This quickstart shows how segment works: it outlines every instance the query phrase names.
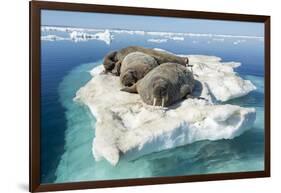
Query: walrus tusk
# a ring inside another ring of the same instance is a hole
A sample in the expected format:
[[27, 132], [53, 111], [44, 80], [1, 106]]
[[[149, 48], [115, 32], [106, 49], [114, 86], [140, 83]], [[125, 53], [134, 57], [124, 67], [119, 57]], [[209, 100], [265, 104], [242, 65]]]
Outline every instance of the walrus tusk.
[[156, 104], [156, 98], [154, 98], [153, 101], [153, 106], [157, 105]]
[[162, 107], [164, 107], [164, 102], [165, 102], [163, 97], [162, 100]]

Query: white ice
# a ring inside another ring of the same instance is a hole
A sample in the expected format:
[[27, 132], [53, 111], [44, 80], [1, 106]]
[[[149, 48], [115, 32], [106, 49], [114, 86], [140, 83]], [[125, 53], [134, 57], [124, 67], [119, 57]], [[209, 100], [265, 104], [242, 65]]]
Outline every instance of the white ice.
[[224, 101], [245, 95], [255, 88], [252, 83], [239, 77], [232, 69], [240, 64], [234, 62], [222, 63], [220, 58], [213, 56], [205, 56], [189, 55], [190, 63], [194, 65], [193, 70], [196, 75], [197, 85], [194, 95], [203, 97], [209, 101], [189, 98], [168, 108], [154, 107], [149, 106], [143, 103], [138, 94], [132, 94], [120, 91], [121, 87], [119, 77], [110, 75], [101, 74], [103, 69], [102, 65], [96, 67], [91, 71], [92, 79], [76, 93], [75, 101], [87, 105], [97, 120], [95, 127], [95, 135], [92, 148], [94, 158], [97, 160], [105, 159], [113, 165], [117, 164], [120, 158], [129, 160], [134, 159], [143, 155], [188, 144], [201, 140], [208, 140], [231, 139], [241, 134], [245, 131], [251, 128], [255, 120], [256, 112], [254, 108], [243, 108], [238, 106], [225, 104], [220, 104], [219, 101]]
[[110, 34], [109, 30], [105, 30], [104, 32], [99, 32], [94, 34], [83, 32], [77, 31], [73, 31], [68, 35], [70, 35], [70, 39], [76, 42], [92, 40], [99, 40], [103, 41], [107, 44], [109, 45], [110, 44], [112, 39], [112, 35]]
[[164, 43], [168, 41], [168, 39], [149, 39], [146, 41], [150, 42], [157, 43]]
[[41, 29], [41, 31], [46, 32], [56, 31], [65, 32], [79, 31], [82, 32], [92, 32], [105, 31], [102, 29], [86, 28], [72, 27], [56, 26], [42, 26]]
[[66, 38], [54, 35], [47, 35], [45, 36], [41, 36], [41, 40], [48, 41], [57, 41], [64, 40], [68, 40], [68, 38]]
[[250, 92], [256, 89], [256, 87], [249, 80], [245, 80], [238, 76], [238, 75], [234, 70], [234, 68], [239, 67], [241, 64], [237, 62], [221, 62], [221, 58], [213, 56], [214, 57], [197, 55], [188, 56], [190, 63], [193, 67], [192, 69], [195, 75], [195, 78], [209, 89], [209, 91], [213, 99], [213, 102], [224, 102], [229, 100], [247, 95]]
[[[210, 38], [215, 41], [223, 41], [227, 38], [234, 40], [232, 44], [238, 44], [246, 41], [246, 39], [254, 39], [258, 40], [263, 41], [263, 37], [255, 36], [232, 35], [218, 34], [209, 34], [211, 33], [205, 34], [194, 33], [182, 32], [166, 32], [148, 31], [148, 32], [140, 30], [118, 29], [105, 29], [83, 28], [75, 27], [53, 26], [42, 26], [41, 29], [42, 32], [65, 32], [69, 34], [72, 38], [71, 39], [75, 41], [86, 41], [94, 39], [98, 40], [102, 40], [108, 44], [110, 44], [115, 33], [116, 34], [141, 35], [148, 35], [152, 37], [148, 40], [149, 42], [160, 43], [167, 42], [167, 40], [180, 41], [184, 41], [186, 37], [190, 38], [197, 37], [205, 37]], [[47, 40], [54, 41], [49, 39], [43, 38], [43, 40]], [[193, 43], [197, 43], [194, 39]]]
[[53, 35], [49, 34], [41, 37], [41, 40], [50, 41], [67, 40], [71, 40], [77, 42], [92, 40], [99, 40], [104, 42], [109, 45], [113, 39], [113, 35], [111, 33], [108, 29], [105, 30], [97, 29], [81, 28], [52, 26], [42, 26], [41, 29], [42, 32], [49, 32], [47, 33], [54, 32], [65, 32], [69, 34], [69, 38], [59, 37], [61, 36]]

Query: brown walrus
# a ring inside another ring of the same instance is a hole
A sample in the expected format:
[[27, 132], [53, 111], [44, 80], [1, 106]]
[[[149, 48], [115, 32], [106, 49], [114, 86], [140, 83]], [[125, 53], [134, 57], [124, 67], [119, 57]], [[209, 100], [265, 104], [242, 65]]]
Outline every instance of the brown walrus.
[[153, 69], [149, 72], [140, 80], [135, 84], [130, 87], [126, 87], [120, 90], [132, 93], [139, 93], [141, 98], [146, 104], [155, 106], [169, 106], [182, 99], [188, 95], [192, 93], [195, 83], [194, 77], [192, 72], [185, 67], [179, 64], [175, 63], [165, 63], [160, 65]]
[[164, 51], [161, 51], [149, 48], [146, 48], [138, 46], [130, 46], [125, 48], [118, 50], [120, 51], [115, 51], [111, 52], [105, 56], [103, 64], [105, 69], [105, 72], [110, 72], [115, 75], [119, 76], [120, 74], [120, 70], [122, 63], [122, 62], [127, 55], [133, 52], [141, 52], [151, 56], [152, 57], [154, 57], [158, 64], [166, 63], [169, 62], [181, 64], [181, 65], [186, 66], [188, 63], [188, 58], [186, 57], [180, 57]]
[[158, 64], [154, 57], [151, 57], [151, 56], [141, 52], [132, 52], [125, 57], [122, 63], [120, 71], [120, 81], [122, 85], [127, 86], [131, 86], [144, 77], [149, 71], [158, 66]]

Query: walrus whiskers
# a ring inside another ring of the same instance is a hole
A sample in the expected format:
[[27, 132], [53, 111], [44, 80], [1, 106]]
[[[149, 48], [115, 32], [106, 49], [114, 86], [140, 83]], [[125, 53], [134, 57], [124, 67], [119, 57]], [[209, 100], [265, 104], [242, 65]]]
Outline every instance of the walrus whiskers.
[[189, 94], [191, 94], [195, 84], [195, 79], [194, 81], [193, 73], [188, 69], [180, 64], [174, 63], [164, 63], [154, 68], [141, 79], [136, 82], [134, 86], [130, 86], [134, 89], [123, 90], [124, 91], [135, 93], [139, 93], [141, 98], [144, 103], [155, 106], [157, 105], [161, 107], [166, 107], [172, 105], [180, 100], [184, 99]]
[[164, 107], [164, 103], [165, 101], [164, 100], [166, 99], [162, 98], [162, 107]]
[[153, 106], [157, 105], [156, 104], [156, 98], [154, 98], [153, 101]]

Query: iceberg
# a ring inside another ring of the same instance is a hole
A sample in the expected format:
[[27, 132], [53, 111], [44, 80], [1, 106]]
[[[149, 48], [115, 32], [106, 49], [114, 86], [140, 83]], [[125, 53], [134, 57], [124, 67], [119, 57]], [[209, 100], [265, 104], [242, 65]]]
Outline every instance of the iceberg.
[[[147, 41], [156, 43], [160, 43], [167, 42], [167, 40], [179, 41], [183, 41], [187, 38], [195, 38], [200, 37], [209, 38], [214, 41], [218, 42], [222, 42], [229, 39], [233, 40], [233, 44], [236, 45], [244, 42], [247, 40], [258, 40], [262, 42], [264, 38], [259, 36], [232, 35], [222, 34], [212, 34], [208, 33], [204, 34], [183, 32], [168, 32], [146, 31], [141, 30], [119, 29], [103, 29], [87, 28], [64, 26], [41, 26], [41, 31], [45, 33], [62, 32], [69, 34], [71, 38], [64, 39], [66, 40], [72, 40], [76, 42], [81, 41], [86, 41], [96, 39], [94, 40], [99, 40], [103, 41], [107, 44], [110, 44], [112, 40], [114, 35], [118, 34], [135, 35], [145, 35], [152, 36]], [[50, 38], [44, 37], [43, 40], [47, 40], [51, 41], [60, 40], [58, 39], [53, 40]], [[193, 40], [192, 43], [199, 43], [195, 40]], [[207, 43], [211, 43], [208, 40]]]
[[172, 39], [170, 40], [180, 41], [184, 41], [184, 37], [177, 36], [173, 36], [168, 38]]
[[53, 31], [66, 32], [70, 33], [74, 31], [87, 32], [92, 32], [105, 31], [101, 29], [85, 28], [72, 27], [58, 26], [42, 26], [41, 29], [42, 32], [51, 32]]
[[224, 42], [226, 40], [223, 38], [214, 38], [211, 40], [219, 42]]
[[96, 38], [96, 39], [104, 41], [106, 44], [110, 45], [113, 38], [113, 34], [112, 36], [109, 30], [105, 30], [104, 32], [100, 32], [95, 34]]
[[137, 30], [131, 30], [121, 29], [118, 29], [114, 30], [110, 30], [110, 32], [120, 34], [124, 34], [135, 35], [133, 34], [138, 35], [144, 35], [147, 33], [145, 31]]
[[163, 40], [162, 38], [153, 38], [146, 40], [149, 42], [160, 43], [164, 43], [168, 41], [169, 40], [180, 41], [184, 41], [184, 37], [177, 36], [173, 36], [169, 35], [170, 36], [164, 36]]
[[[96, 119], [95, 131], [95, 135], [92, 146], [92, 152], [96, 161], [104, 159], [108, 161], [111, 165], [116, 165], [120, 159], [133, 160], [139, 157], [147, 154], [181, 146], [202, 140], [208, 140], [231, 139], [240, 135], [252, 127], [256, 117], [256, 110], [253, 108], [244, 108], [239, 106], [220, 103], [223, 101], [242, 96], [255, 89], [255, 86], [248, 80], [244, 80], [237, 75], [233, 69], [241, 64], [234, 62], [221, 62], [221, 58], [213, 56], [188, 55], [188, 57], [197, 81], [197, 85], [192, 98], [188, 98], [168, 108], [154, 107], [144, 104], [138, 94], [132, 94], [120, 91], [121, 85], [118, 77], [107, 74], [102, 74], [103, 66], [100, 65], [91, 70], [92, 79], [77, 91], [74, 101], [88, 106], [90, 110]], [[206, 99], [205, 101], [196, 97], [202, 97]]]
[[68, 38], [66, 38], [54, 35], [47, 35], [45, 36], [41, 36], [41, 40], [48, 41], [57, 41], [64, 40], [68, 40]]
[[168, 39], [178, 41], [183, 41], [184, 39], [183, 35], [184, 36], [185, 34], [184, 33], [172, 32], [147, 32], [148, 35], [155, 36], [160, 36], [166, 39]]
[[163, 43], [168, 41], [168, 39], [149, 39], [146, 41], [150, 42], [159, 43]]
[[239, 39], [233, 42], [234, 45], [238, 45], [238, 44], [246, 42], [246, 40], [241, 40]]
[[71, 40], [75, 41], [76, 42], [92, 40], [99, 40], [103, 41], [107, 44], [109, 45], [110, 44], [113, 37], [109, 31], [110, 30], [105, 30], [104, 32], [100, 32], [93, 34], [88, 33], [84, 32], [76, 31], [72, 31], [69, 35]]
[[41, 40], [51, 41], [66, 40], [71, 40], [77, 42], [92, 40], [98, 40], [103, 41], [107, 44], [110, 45], [113, 38], [113, 36], [111, 33], [108, 29], [103, 30], [99, 29], [78, 28], [72, 27], [52, 26], [42, 26], [41, 29], [42, 32], [49, 32], [47, 33], [54, 32], [64, 32], [69, 35], [69, 38], [66, 38], [58, 36], [53, 34], [49, 34], [41, 37]]

